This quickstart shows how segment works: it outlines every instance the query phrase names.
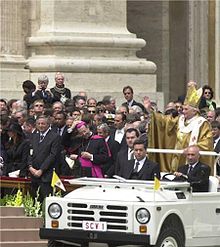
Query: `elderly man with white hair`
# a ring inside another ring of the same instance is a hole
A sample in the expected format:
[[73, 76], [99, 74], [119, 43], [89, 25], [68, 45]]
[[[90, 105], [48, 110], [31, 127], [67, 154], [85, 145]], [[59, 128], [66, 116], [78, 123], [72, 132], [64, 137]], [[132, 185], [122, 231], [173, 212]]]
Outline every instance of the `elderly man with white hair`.
[[29, 93], [32, 95], [29, 95], [30, 99], [30, 103], [32, 103], [36, 100], [42, 99], [43, 100], [45, 104], [51, 104], [55, 101], [53, 95], [49, 89], [47, 89], [47, 88], [49, 81], [49, 77], [48, 79], [47, 75], [42, 75], [38, 77], [38, 86], [36, 91]]
[[[202, 91], [200, 90], [197, 91], [194, 85], [190, 85], [192, 86], [188, 86], [187, 92], [183, 107], [183, 114], [179, 116], [175, 117], [169, 115], [165, 115], [158, 113], [152, 112], [150, 103], [149, 99], [143, 101], [146, 109], [151, 114], [151, 118], [148, 135], [149, 137], [149, 147], [154, 148], [161, 148], [179, 150], [183, 150], [191, 145], [197, 145], [200, 150], [211, 151], [213, 150], [212, 135], [210, 124], [208, 122], [205, 118], [199, 115], [199, 111], [198, 107], [200, 100]], [[160, 154], [156, 154], [154, 158], [160, 165], [162, 171], [169, 172], [173, 172], [178, 170], [179, 165], [185, 163], [185, 156], [178, 154], [171, 154], [167, 155]], [[213, 171], [213, 166], [212, 157], [208, 156], [201, 156], [201, 161], [205, 163], [210, 165]]]
[[71, 99], [71, 93], [70, 89], [66, 88], [64, 84], [65, 78], [63, 74], [59, 72], [58, 71], [55, 75], [55, 86], [52, 88], [51, 89], [52, 94], [54, 95], [54, 99], [57, 101], [61, 101], [64, 105], [68, 99]]

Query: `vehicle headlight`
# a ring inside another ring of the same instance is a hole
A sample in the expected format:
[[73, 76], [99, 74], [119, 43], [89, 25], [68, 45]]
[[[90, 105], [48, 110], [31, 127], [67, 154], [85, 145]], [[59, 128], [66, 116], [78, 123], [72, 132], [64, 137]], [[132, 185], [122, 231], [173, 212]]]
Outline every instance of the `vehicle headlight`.
[[56, 219], [57, 219], [61, 216], [62, 212], [62, 209], [60, 205], [56, 203], [52, 203], [48, 208], [48, 212], [51, 218]]
[[136, 213], [136, 217], [137, 221], [141, 224], [147, 224], [145, 223], [149, 222], [150, 218], [150, 213], [147, 209], [143, 208], [139, 208], [141, 209], [138, 209]]

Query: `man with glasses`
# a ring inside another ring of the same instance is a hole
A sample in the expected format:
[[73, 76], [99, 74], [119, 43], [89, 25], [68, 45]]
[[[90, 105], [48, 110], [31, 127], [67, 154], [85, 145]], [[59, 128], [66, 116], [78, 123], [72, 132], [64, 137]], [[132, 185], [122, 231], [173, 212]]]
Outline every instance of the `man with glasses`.
[[41, 99], [37, 99], [39, 100], [35, 100], [33, 104], [34, 113], [34, 117], [36, 120], [37, 116], [43, 115], [42, 114], [44, 113], [45, 107], [44, 101]]

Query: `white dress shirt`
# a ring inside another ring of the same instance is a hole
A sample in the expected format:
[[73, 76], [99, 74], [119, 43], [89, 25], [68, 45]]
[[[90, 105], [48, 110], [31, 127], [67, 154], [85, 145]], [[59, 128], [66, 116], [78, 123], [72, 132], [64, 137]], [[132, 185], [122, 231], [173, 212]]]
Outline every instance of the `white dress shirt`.
[[116, 141], [120, 143], [121, 143], [124, 135], [124, 128], [120, 129], [116, 129], [115, 134], [115, 139], [114, 137], [115, 141]]
[[138, 168], [137, 172], [139, 172], [142, 168], [146, 159], [146, 156], [145, 158], [139, 161], [136, 159], [135, 158], [134, 167], [133, 169], [135, 169], [136, 163], [139, 162]]

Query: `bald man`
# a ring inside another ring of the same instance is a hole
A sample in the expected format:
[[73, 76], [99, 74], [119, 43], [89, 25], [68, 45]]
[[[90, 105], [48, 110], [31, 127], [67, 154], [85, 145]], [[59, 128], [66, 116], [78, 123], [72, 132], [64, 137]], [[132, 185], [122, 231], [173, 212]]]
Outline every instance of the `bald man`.
[[173, 174], [177, 177], [173, 180], [178, 181], [188, 181], [192, 186], [193, 192], [208, 192], [209, 186], [209, 178], [211, 170], [209, 166], [199, 161], [200, 153], [199, 155], [199, 150], [198, 146], [194, 145], [192, 145], [187, 148], [185, 152], [187, 163], [188, 164], [179, 167], [178, 171]]

